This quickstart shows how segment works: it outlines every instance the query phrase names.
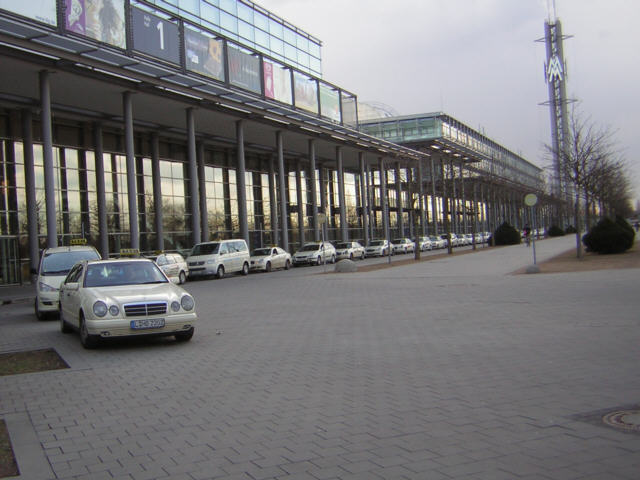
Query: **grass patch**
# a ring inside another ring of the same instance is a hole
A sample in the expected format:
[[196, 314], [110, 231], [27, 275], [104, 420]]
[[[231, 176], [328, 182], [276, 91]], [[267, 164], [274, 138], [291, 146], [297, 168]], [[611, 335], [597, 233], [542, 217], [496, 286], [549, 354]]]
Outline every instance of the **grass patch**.
[[5, 422], [0, 419], [0, 478], [15, 476], [19, 475], [19, 471], [15, 459]]
[[37, 350], [0, 354], [0, 376], [37, 372], [60, 369], [69, 368], [68, 364], [62, 359], [54, 349]]

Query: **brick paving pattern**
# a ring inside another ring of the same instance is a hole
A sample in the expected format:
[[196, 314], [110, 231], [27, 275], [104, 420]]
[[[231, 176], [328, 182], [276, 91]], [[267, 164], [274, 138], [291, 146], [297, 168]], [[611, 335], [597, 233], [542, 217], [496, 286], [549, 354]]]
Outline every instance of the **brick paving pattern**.
[[[633, 480], [640, 478], [640, 435], [581, 420], [580, 414], [640, 403], [640, 299], [637, 294], [640, 269], [537, 275], [509, 275], [530, 261], [530, 250], [517, 246], [381, 270], [351, 274], [322, 274], [322, 266], [185, 284], [196, 298], [199, 322], [193, 341], [179, 344], [167, 339], [110, 343], [94, 351], [83, 350], [76, 335], [62, 335], [57, 321], [37, 322], [28, 303], [0, 306], [0, 352], [54, 347], [71, 369], [0, 377], [0, 415], [27, 414], [54, 479], [288, 480], [465, 479], [610, 479]], [[541, 260], [571, 247], [571, 237], [538, 243]]]

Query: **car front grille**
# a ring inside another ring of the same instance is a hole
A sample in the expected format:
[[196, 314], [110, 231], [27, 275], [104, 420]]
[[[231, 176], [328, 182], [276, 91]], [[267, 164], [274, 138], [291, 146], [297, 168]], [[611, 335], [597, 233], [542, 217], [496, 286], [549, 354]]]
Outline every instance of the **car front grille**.
[[204, 261], [195, 261], [193, 262], [189, 262], [188, 264], [190, 267], [195, 266], [197, 266], [204, 265]]
[[129, 304], [124, 306], [124, 309], [126, 316], [149, 316], [165, 314], [167, 311], [167, 302], [156, 302], [152, 303], [147, 303]]

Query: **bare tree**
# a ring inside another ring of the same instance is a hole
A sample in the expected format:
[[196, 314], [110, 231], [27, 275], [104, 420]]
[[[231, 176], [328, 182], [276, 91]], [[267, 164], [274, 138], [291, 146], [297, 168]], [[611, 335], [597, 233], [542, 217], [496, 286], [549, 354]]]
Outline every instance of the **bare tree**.
[[581, 229], [581, 208], [583, 201], [588, 204], [592, 192], [597, 182], [612, 165], [612, 159], [616, 156], [613, 146], [613, 132], [608, 128], [600, 128], [588, 120], [582, 118], [575, 108], [571, 112], [569, 122], [568, 141], [559, 147], [559, 152], [549, 145], [545, 146], [551, 154], [559, 158], [561, 169], [560, 173], [568, 185], [564, 187], [568, 189], [567, 196], [572, 195], [574, 224], [576, 232], [576, 253], [578, 258], [582, 257]]

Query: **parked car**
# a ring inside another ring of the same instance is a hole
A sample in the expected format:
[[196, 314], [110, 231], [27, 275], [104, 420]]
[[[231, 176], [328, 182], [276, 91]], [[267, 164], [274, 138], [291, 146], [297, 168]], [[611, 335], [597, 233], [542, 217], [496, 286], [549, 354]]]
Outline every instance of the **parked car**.
[[394, 253], [402, 253], [406, 254], [415, 251], [415, 243], [408, 238], [398, 238], [392, 240], [393, 247], [394, 249]]
[[175, 283], [182, 284], [186, 282], [189, 271], [188, 265], [185, 259], [178, 253], [162, 253], [149, 258], [153, 260], [169, 279]]
[[95, 348], [101, 339], [117, 337], [153, 335], [159, 336], [172, 335], [178, 341], [187, 341], [192, 338], [197, 317], [193, 297], [180, 287], [171, 282], [152, 260], [140, 258], [128, 259], [84, 260], [74, 265], [61, 285], [60, 296], [60, 328], [63, 333], [69, 333], [73, 330], [80, 331], [80, 341], [85, 348]]
[[373, 240], [365, 249], [365, 257], [384, 256], [389, 254], [394, 255], [393, 248], [393, 244], [385, 240]]
[[40, 260], [37, 274], [36, 291], [36, 297], [34, 306], [35, 314], [38, 320], [42, 320], [49, 314], [58, 313], [59, 309], [59, 289], [62, 282], [73, 266], [79, 261], [89, 259], [101, 259], [99, 252], [94, 247], [86, 245], [72, 245], [70, 246], [48, 248], [43, 251]]
[[[452, 247], [456, 247], [460, 245], [460, 241], [455, 233], [450, 233], [451, 239], [451, 245]], [[445, 244], [445, 249], [447, 246], [448, 238], [447, 234], [442, 234], [441, 237], [444, 240]]]
[[415, 244], [420, 250], [421, 251], [429, 251], [433, 249], [432, 241], [431, 241], [430, 237], [426, 236], [422, 236], [424, 237], [418, 237], [415, 242]]
[[446, 240], [445, 240], [439, 236], [432, 236], [428, 237], [430, 238], [432, 244], [432, 248], [435, 249], [442, 249], [446, 247]]
[[341, 242], [336, 244], [336, 259], [348, 259], [352, 260], [357, 259], [365, 259], [365, 249], [359, 242], [353, 241], [348, 242]]
[[247, 245], [244, 239], [232, 239], [225, 240], [205, 242], [197, 244], [193, 247], [187, 259], [189, 270], [189, 278], [200, 276], [209, 276], [214, 275], [221, 280], [227, 273], [240, 272], [244, 275], [248, 275], [250, 262], [250, 257]]
[[336, 251], [334, 246], [329, 242], [315, 242], [304, 244], [292, 257], [293, 266], [306, 265], [317, 265], [325, 263], [335, 263], [336, 259]]
[[269, 272], [273, 269], [282, 268], [289, 270], [291, 266], [292, 259], [291, 255], [280, 247], [268, 247], [266, 248], [260, 248], [253, 251], [250, 258], [250, 270], [255, 271], [262, 271]]

